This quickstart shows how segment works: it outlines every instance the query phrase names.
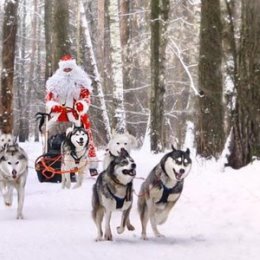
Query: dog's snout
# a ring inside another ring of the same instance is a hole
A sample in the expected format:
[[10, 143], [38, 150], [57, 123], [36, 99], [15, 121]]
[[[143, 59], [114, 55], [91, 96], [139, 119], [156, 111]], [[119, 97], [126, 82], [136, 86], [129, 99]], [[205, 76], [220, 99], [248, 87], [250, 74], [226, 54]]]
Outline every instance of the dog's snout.
[[136, 168], [136, 164], [134, 163], [131, 164], [132, 169], [135, 169]]
[[84, 140], [84, 138], [82, 137], [80, 137], [80, 142], [83, 142]]
[[14, 168], [12, 171], [12, 175], [14, 179], [17, 175], [17, 172]]
[[184, 169], [180, 169], [180, 174], [184, 174], [185, 172], [185, 170]]

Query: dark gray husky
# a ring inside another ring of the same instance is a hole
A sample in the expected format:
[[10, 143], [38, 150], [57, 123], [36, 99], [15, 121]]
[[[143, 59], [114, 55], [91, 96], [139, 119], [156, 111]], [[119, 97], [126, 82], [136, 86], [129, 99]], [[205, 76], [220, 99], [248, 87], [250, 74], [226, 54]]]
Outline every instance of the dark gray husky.
[[156, 237], [162, 236], [157, 229], [157, 225], [163, 224], [167, 220], [169, 213], [179, 198], [183, 189], [184, 178], [188, 175], [191, 165], [190, 152], [188, 148], [186, 151], [176, 150], [172, 145], [172, 151], [163, 156], [160, 162], [155, 166], [141, 186], [138, 201], [138, 209], [140, 216], [142, 228], [142, 238], [147, 239], [146, 229], [148, 221], [150, 220], [153, 231]]
[[[93, 187], [92, 206], [93, 206], [92, 215], [94, 221], [97, 227], [97, 236], [96, 240], [99, 241], [103, 239], [106, 240], [112, 240], [112, 234], [110, 226], [110, 222], [111, 216], [113, 211], [120, 210], [122, 211], [121, 225], [117, 228], [117, 233], [120, 234], [124, 232], [125, 226], [130, 230], [134, 230], [134, 227], [130, 223], [129, 219], [129, 215], [132, 205], [133, 198], [132, 197], [132, 188], [133, 180], [136, 174], [136, 165], [134, 161], [130, 156], [126, 150], [122, 148], [119, 156], [113, 158], [106, 170], [103, 171], [98, 177], [96, 182]], [[102, 221], [105, 215], [105, 232], [103, 237], [102, 225]]]

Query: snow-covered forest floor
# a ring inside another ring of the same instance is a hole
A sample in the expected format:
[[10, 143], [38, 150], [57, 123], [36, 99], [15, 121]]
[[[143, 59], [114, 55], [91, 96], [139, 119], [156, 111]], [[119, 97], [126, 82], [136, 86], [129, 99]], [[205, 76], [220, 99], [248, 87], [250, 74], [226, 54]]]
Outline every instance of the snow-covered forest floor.
[[[5, 207], [1, 197], [0, 208], [0, 260], [60, 260], [102, 259], [125, 260], [131, 259], [140, 260], [155, 260], [160, 259], [189, 260], [193, 259], [200, 260], [259, 260], [260, 249], [260, 162], [256, 161], [252, 164], [238, 171], [227, 168], [224, 173], [215, 161], [203, 161], [193, 158], [193, 167], [185, 182], [183, 194], [171, 213], [167, 222], [158, 228], [166, 238], [154, 238], [149, 225], [149, 241], [143, 241], [139, 238], [141, 228], [136, 206], [137, 197], [134, 198], [134, 204], [131, 215], [131, 220], [137, 230], [131, 232], [127, 231], [121, 235], [117, 234], [115, 228], [119, 223], [120, 213], [115, 213], [112, 217], [112, 230], [114, 237], [113, 242], [95, 242], [96, 229], [91, 217], [91, 192], [95, 179], [86, 175], [83, 186], [78, 189], [62, 190], [60, 184], [39, 183], [33, 167], [35, 158], [41, 154], [41, 147], [39, 143], [27, 143], [22, 145], [29, 154], [30, 166], [24, 208], [25, 220], [16, 220], [16, 196], [13, 207], [9, 208]], [[137, 177], [145, 177], [162, 156], [162, 153], [157, 156], [140, 149], [132, 154], [137, 164]], [[134, 183], [135, 190], [138, 192], [142, 180], [136, 179]], [[102, 159], [103, 151], [98, 155]]]

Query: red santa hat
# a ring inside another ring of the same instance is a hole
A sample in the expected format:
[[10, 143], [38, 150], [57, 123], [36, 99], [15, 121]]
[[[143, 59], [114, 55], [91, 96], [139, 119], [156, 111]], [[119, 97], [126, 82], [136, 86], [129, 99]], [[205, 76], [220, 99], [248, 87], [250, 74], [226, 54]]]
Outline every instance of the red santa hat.
[[63, 56], [60, 60], [58, 64], [60, 69], [71, 68], [72, 70], [76, 68], [77, 67], [76, 60], [69, 54], [67, 54]]

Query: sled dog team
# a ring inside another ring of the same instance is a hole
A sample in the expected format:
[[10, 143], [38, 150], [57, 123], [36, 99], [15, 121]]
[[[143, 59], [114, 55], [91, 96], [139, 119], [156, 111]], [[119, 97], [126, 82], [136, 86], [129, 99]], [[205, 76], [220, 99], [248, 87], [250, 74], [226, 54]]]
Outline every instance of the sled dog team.
[[[129, 216], [133, 202], [133, 181], [136, 175], [136, 164], [130, 154], [131, 148], [136, 147], [136, 141], [134, 137], [127, 133], [114, 133], [112, 139], [109, 141], [103, 164], [104, 170], [99, 174], [93, 187], [92, 198], [92, 216], [97, 228], [97, 234], [96, 241], [113, 239], [110, 224], [111, 216], [114, 211], [119, 210], [122, 212], [121, 221], [117, 229], [118, 234], [123, 233], [125, 229], [134, 230], [134, 226], [131, 224]], [[172, 145], [172, 150], [164, 155], [160, 161], [151, 171], [142, 184], [138, 196], [137, 206], [140, 218], [142, 231], [141, 232], [142, 239], [147, 240], [147, 225], [149, 220], [153, 231], [156, 237], [162, 236], [158, 230], [157, 226], [165, 223], [171, 210], [181, 195], [185, 178], [189, 173], [192, 163], [189, 148], [185, 151], [175, 149]], [[17, 190], [18, 198], [17, 219], [23, 219], [23, 212], [22, 214], [25, 191], [24, 189], [28, 172], [28, 159], [24, 150], [15, 143], [10, 135], [1, 134], [0, 139], [0, 188], [6, 206], [12, 206], [13, 188]], [[61, 169], [65, 171], [77, 167], [79, 170], [77, 176], [75, 187], [81, 187], [83, 180], [83, 174], [86, 164], [89, 139], [87, 133], [83, 127], [72, 127], [67, 129], [66, 136], [61, 148], [62, 158]], [[62, 188], [71, 188], [70, 173], [62, 174]], [[102, 223], [104, 218], [105, 227], [103, 232]]]

